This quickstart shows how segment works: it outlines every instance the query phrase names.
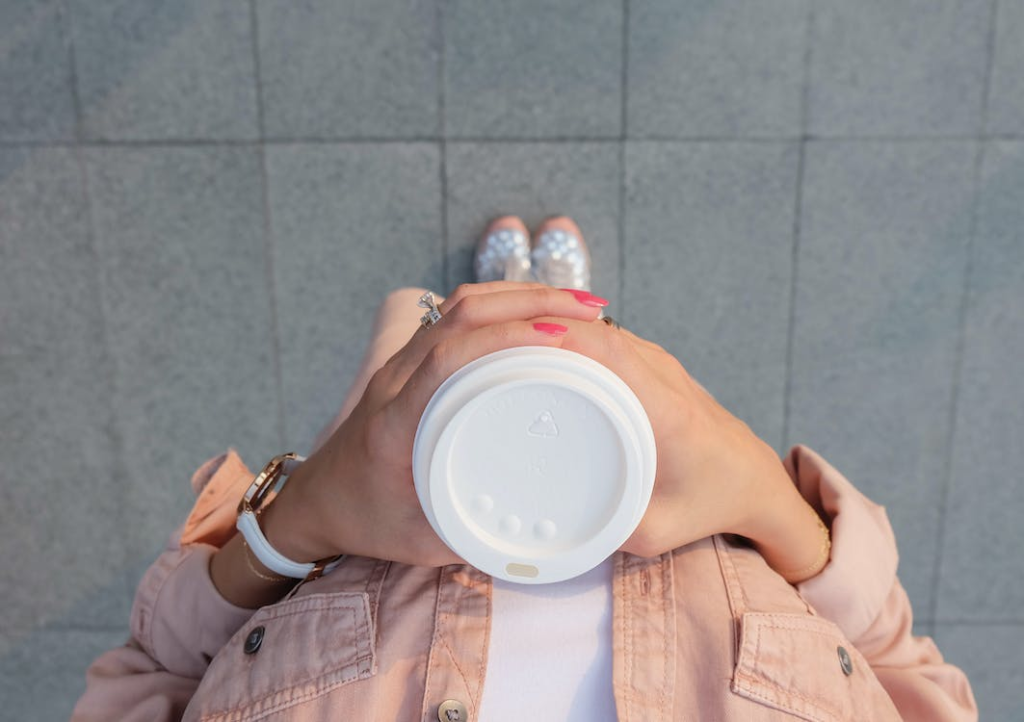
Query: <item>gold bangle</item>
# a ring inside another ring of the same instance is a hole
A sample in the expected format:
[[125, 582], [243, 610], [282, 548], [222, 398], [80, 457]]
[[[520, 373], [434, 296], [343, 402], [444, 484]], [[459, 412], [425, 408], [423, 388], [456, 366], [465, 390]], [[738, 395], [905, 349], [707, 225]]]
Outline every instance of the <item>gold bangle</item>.
[[822, 542], [817, 557], [811, 564], [799, 569], [778, 572], [790, 585], [805, 581], [820, 572], [828, 562], [831, 548], [831, 541], [829, 529], [819, 515], [815, 511], [815, 517], [822, 534]]
[[266, 581], [278, 583], [288, 581], [293, 582], [297, 582], [297, 580], [287, 577], [275, 574], [266, 574], [258, 570], [249, 556], [254, 556], [244, 538], [242, 542], [244, 550], [244, 556], [248, 567], [251, 572], [258, 577]]

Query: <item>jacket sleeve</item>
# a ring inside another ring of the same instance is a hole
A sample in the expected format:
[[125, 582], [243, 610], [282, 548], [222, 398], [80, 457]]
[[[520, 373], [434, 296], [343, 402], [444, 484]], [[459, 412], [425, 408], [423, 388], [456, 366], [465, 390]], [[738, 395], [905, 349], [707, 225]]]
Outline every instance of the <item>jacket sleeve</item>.
[[898, 558], [895, 537], [883, 507], [868, 500], [847, 479], [810, 448], [800, 445], [792, 448], [783, 463], [803, 497], [831, 522], [832, 550], [829, 562], [820, 574], [796, 586], [802, 595], [822, 616], [836, 623], [869, 663], [905, 721], [977, 721], [978, 709], [966, 676], [959, 668], [946, 663], [931, 638], [912, 635], [912, 608], [896, 573]]
[[84, 722], [118, 720], [148, 722], [180, 719], [208, 666], [221, 647], [256, 611], [229, 604], [215, 588], [208, 571], [211, 557], [233, 534], [237, 501], [254, 478], [233, 449], [204, 463], [192, 478], [192, 487], [198, 498], [184, 525], [174, 533], [164, 551], [145, 573], [135, 593], [130, 622], [131, 638], [124, 646], [106, 652], [91, 664], [86, 673], [86, 690], [74, 709], [71, 722]]

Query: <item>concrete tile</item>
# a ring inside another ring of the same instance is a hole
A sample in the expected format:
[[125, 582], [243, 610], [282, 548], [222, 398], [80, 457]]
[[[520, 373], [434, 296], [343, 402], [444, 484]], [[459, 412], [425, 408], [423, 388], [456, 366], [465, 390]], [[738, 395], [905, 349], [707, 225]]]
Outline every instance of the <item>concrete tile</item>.
[[826, 0], [815, 3], [809, 96], [809, 131], [816, 136], [859, 136], [870, 135], [925, 136], [977, 133], [981, 128], [982, 96], [988, 49], [987, 44], [990, 4], [967, 0], [914, 0], [896, 3], [877, 0], [851, 3], [840, 0]]
[[621, 130], [623, 7], [617, 0], [568, 0], [559, 3], [531, 0], [509, 3], [456, 0], [444, 4], [445, 76], [445, 123], [447, 137], [498, 138], [588, 138], [617, 136]]
[[979, 710], [979, 720], [1024, 721], [1024, 668], [1021, 664], [1021, 650], [1024, 646], [1024, 625], [988, 625], [938, 624], [936, 632], [936, 641], [946, 661], [961, 668], [969, 679]]
[[168, 533], [182, 521], [193, 500], [188, 480], [202, 462], [234, 445], [246, 463], [256, 469], [280, 449], [271, 314], [261, 199], [259, 151], [247, 147], [92, 149], [87, 154], [90, 189], [116, 373], [114, 388], [116, 427], [123, 444], [131, 551], [146, 561], [160, 549]]
[[535, 228], [548, 216], [564, 214], [573, 217], [581, 228], [592, 255], [592, 289], [612, 302], [611, 314], [619, 300], [619, 248], [618, 225], [619, 183], [619, 151], [616, 143], [523, 143], [493, 144], [451, 143], [447, 145], [448, 288], [472, 280], [472, 257], [476, 241], [491, 219], [504, 214], [520, 215], [529, 228]]
[[0, 140], [13, 141], [37, 140], [41, 141], [68, 140], [75, 138], [75, 116], [71, 79], [70, 52], [58, 2], [4, 2], [0, 7], [0, 133]]
[[922, 621], [916, 618], [915, 618], [912, 624], [912, 636], [923, 636], [934, 637], [935, 623], [928, 621]]
[[689, 372], [732, 412], [781, 453], [782, 423], [798, 149], [793, 143], [669, 143], [637, 142], [627, 145], [627, 186], [624, 280], [625, 323], [631, 330], [660, 344], [677, 357]]
[[124, 558], [123, 541], [117, 530], [122, 520], [122, 486], [118, 478], [109, 389], [112, 376], [104, 341], [98, 271], [90, 242], [87, 205], [80, 170], [72, 149], [0, 149], [0, 322], [0, 455], [14, 462], [0, 466], [0, 547], [6, 551], [0, 569], [0, 589], [4, 590], [4, 625], [25, 626], [70, 619], [80, 626], [110, 625], [127, 619], [130, 598], [118, 574]]
[[326, 145], [281, 145], [267, 149], [271, 216], [274, 245], [273, 263], [278, 304], [287, 445], [305, 454], [324, 425], [336, 415], [361, 360], [377, 308], [387, 292], [403, 286], [424, 286], [442, 291], [442, 234], [439, 148], [433, 144], [388, 144]]
[[710, 3], [681, 3], [667, 0], [631, 4], [628, 74], [628, 137], [798, 137], [801, 133], [801, 103], [809, 8], [806, 0], [751, 4], [738, 0]]
[[993, 55], [988, 107], [987, 130], [995, 134], [1024, 134], [1024, 43], [1020, 42], [1024, 34], [1024, 1], [1004, 0], [999, 3]]
[[1024, 142], [987, 144], [979, 190], [978, 226], [975, 240], [953, 451], [951, 484], [948, 500], [938, 604], [939, 620], [1024, 620], [1019, 602], [1024, 598], [1024, 567], [1019, 551], [1024, 547], [1024, 528], [1019, 521], [1024, 510], [1024, 448], [1021, 443], [1021, 431], [1024, 427], [1024, 380], [1021, 375], [1021, 360], [1024, 356], [1024, 203]]
[[95, 631], [39, 629], [28, 632], [5, 630], [0, 633], [0, 698], [3, 702], [0, 718], [7, 720], [69, 720], [75, 704], [85, 690], [85, 671], [94, 659], [110, 649], [123, 645], [129, 637], [127, 627], [123, 630], [103, 630]]
[[436, 135], [440, 129], [439, 90], [440, 34], [436, 0], [361, 0], [343, 3], [318, 3], [307, 0], [258, 0], [259, 44], [266, 135], [285, 138], [420, 137]]
[[892, 143], [872, 142], [822, 142], [808, 144], [805, 168], [792, 358], [789, 436], [787, 443], [805, 443], [818, 451], [872, 500], [886, 506], [901, 552], [900, 576], [919, 617], [930, 615], [942, 485], [945, 476], [954, 365], [972, 211], [972, 177], [975, 145], [968, 142]]
[[252, 139], [259, 136], [250, 16], [246, 0], [181, 0], [172, 3], [150, 0], [129, 3], [122, 0], [69, 0], [68, 5], [74, 43], [84, 135], [91, 139], [134, 140], [169, 139]]

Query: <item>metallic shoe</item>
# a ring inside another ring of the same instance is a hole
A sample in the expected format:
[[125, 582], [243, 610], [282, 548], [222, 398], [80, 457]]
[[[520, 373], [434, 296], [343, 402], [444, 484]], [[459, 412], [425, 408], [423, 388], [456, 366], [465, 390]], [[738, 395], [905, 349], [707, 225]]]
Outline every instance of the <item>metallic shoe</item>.
[[559, 288], [568, 288], [589, 291], [591, 282], [590, 263], [590, 254], [579, 227], [566, 215], [547, 219], [538, 229], [533, 244], [531, 256], [533, 272], [539, 282]]
[[474, 259], [474, 272], [477, 283], [500, 280], [521, 281], [531, 280], [530, 247], [528, 230], [522, 220], [514, 216], [506, 216], [493, 220], [477, 244]]

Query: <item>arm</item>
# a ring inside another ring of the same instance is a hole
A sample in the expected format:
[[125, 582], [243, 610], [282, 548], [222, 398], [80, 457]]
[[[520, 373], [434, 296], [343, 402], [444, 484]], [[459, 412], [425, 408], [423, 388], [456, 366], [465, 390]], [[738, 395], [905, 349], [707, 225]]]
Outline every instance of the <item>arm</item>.
[[[559, 346], [561, 338], [530, 319], [554, 317], [593, 322], [600, 309], [579, 302], [574, 295], [538, 285], [498, 283], [459, 287], [443, 304], [444, 320], [433, 329], [421, 331], [377, 373], [350, 418], [293, 476], [261, 517], [261, 527], [273, 546], [296, 561], [309, 561], [343, 553], [437, 567], [460, 561], [431, 530], [412, 487], [411, 448], [418, 419], [434, 390], [457, 368], [491, 351], [522, 345]], [[140, 582], [132, 612], [132, 641], [98, 658], [87, 672], [87, 688], [73, 713], [73, 720], [173, 720], [181, 717], [213, 657], [259, 606], [279, 600], [293, 584], [269, 582], [252, 573], [235, 530], [237, 503], [254, 477], [233, 451], [207, 462], [192, 480], [198, 499], [185, 524]], [[249, 561], [263, 574], [270, 572], [250, 556]]]
[[136, 592], [130, 623], [132, 638], [123, 646], [107, 652], [92, 663], [86, 674], [86, 688], [71, 717], [74, 722], [121, 720], [179, 720], [213, 656], [254, 611], [231, 604], [218, 593], [207, 570], [217, 548], [234, 533], [234, 507], [253, 477], [233, 450], [205, 463], [194, 475], [192, 483], [198, 498], [184, 526], [174, 534], [164, 552], [145, 573]]
[[831, 520], [833, 546], [830, 562], [821, 573], [797, 585], [800, 592], [821, 615], [836, 623], [864, 656], [905, 720], [977, 720], [978, 712], [968, 680], [960, 668], [947, 664], [930, 638], [912, 636], [912, 608], [896, 575], [897, 555], [895, 539], [884, 509], [864, 497], [846, 478], [813, 451], [803, 446], [794, 446], [783, 464], [802, 496]]
[[[717, 533], [734, 533], [750, 539], [771, 568], [796, 587], [821, 615], [834, 621], [863, 655], [903, 716], [909, 720], [977, 720], [977, 710], [967, 679], [958, 668], [946, 664], [930, 639], [911, 636], [911, 606], [896, 577], [896, 541], [883, 509], [867, 499], [811, 449], [797, 446], [784, 461], [740, 420], [727, 411], [663, 349], [622, 329], [571, 324], [563, 347], [590, 355], [615, 371], [635, 390], [651, 420], [658, 446], [658, 469], [654, 494], [641, 524], [622, 549], [643, 556], [654, 556]], [[832, 546], [830, 557], [818, 520], [831, 522]]]

